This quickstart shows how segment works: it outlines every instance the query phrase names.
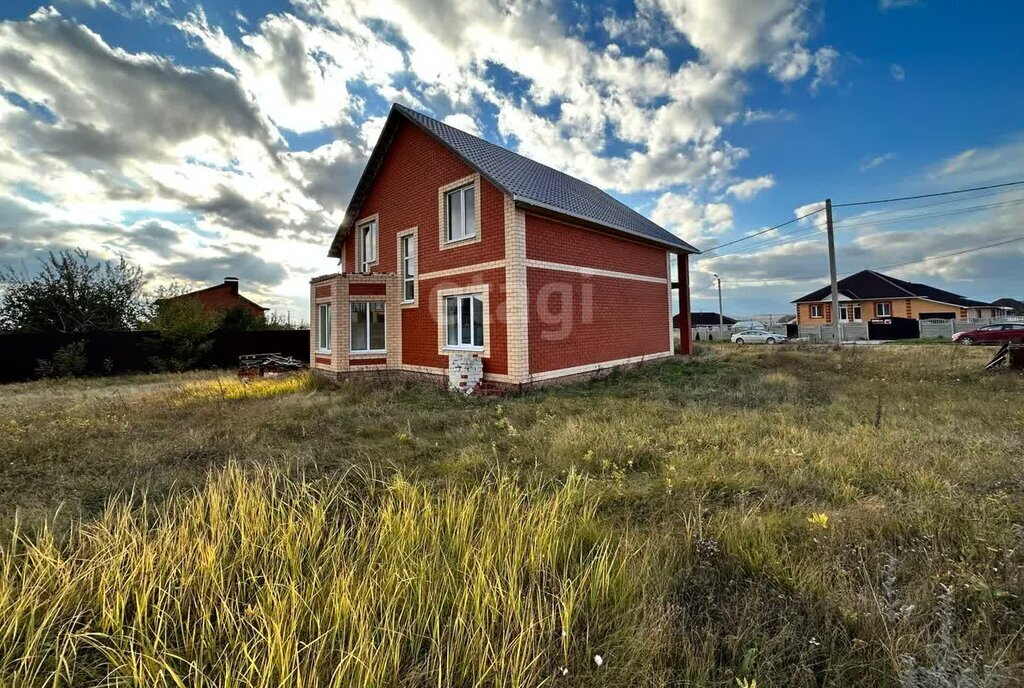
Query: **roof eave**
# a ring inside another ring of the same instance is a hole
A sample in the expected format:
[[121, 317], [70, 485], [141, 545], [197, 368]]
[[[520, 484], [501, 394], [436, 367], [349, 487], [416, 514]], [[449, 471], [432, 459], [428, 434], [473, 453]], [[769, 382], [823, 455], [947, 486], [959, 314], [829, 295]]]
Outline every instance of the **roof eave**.
[[589, 217], [569, 212], [563, 209], [529, 198], [513, 195], [512, 200], [518, 204], [543, 210], [584, 222], [627, 234], [645, 241], [674, 249], [678, 252], [692, 254], [701, 254], [700, 250], [679, 239], [679, 244], [663, 241], [611, 223], [602, 222]]

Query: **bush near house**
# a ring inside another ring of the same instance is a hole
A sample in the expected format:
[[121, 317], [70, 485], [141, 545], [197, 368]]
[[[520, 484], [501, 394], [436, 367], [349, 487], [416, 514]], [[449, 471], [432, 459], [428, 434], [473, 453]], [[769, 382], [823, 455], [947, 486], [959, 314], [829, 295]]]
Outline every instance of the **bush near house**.
[[1011, 686], [1024, 674], [1024, 454], [1024, 377], [982, 371], [987, 352], [950, 347], [923, 357], [919, 348], [856, 349], [708, 347], [692, 359], [618, 372], [606, 379], [492, 402], [451, 396], [429, 386], [363, 381], [331, 386], [309, 376], [247, 387], [210, 373], [29, 383], [0, 389], [0, 567], [0, 685], [160, 685], [513, 686]]

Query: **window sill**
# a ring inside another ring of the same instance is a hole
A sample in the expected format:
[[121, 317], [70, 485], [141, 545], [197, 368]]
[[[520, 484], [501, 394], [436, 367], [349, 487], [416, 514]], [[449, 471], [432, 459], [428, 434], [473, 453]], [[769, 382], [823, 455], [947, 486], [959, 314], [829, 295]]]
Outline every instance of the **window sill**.
[[329, 355], [333, 352], [329, 349], [319, 349], [319, 348], [315, 350], [316, 355], [317, 354]]
[[359, 355], [376, 356], [383, 355], [387, 353], [386, 349], [381, 350], [365, 350], [351, 351], [350, 349], [349, 355], [352, 356], [361, 356]]
[[481, 353], [484, 351], [484, 347], [480, 346], [444, 346], [441, 351], [448, 352], [470, 352]]
[[443, 244], [444, 248], [452, 247], [464, 244], [471, 243], [478, 240], [478, 235], [474, 235], [466, 237], [450, 240], [445, 240]]

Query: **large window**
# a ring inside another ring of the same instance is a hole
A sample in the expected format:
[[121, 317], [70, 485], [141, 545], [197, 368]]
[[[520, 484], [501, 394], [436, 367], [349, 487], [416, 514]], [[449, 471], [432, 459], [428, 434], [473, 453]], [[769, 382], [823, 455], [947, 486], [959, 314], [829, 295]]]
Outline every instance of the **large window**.
[[445, 195], [447, 235], [447, 241], [452, 242], [459, 241], [475, 237], [475, 187], [471, 184], [449, 192]]
[[415, 300], [416, 251], [416, 237], [413, 233], [401, 237], [400, 243], [401, 247], [402, 276], [403, 280], [403, 301], [409, 303]]
[[377, 221], [373, 220], [359, 227], [358, 233], [360, 253], [360, 272], [369, 272], [371, 265], [377, 262], [378, 233]]
[[842, 322], [860, 322], [862, 319], [862, 312], [860, 304], [848, 304], [840, 306], [840, 318]]
[[330, 304], [318, 304], [317, 330], [318, 334], [317, 347], [318, 351], [325, 352], [329, 352], [331, 348], [331, 308]]
[[875, 311], [876, 317], [891, 317], [891, 304], [888, 302], [879, 302], [875, 304]]
[[385, 303], [378, 301], [371, 301], [367, 302], [350, 302], [350, 350], [355, 353], [376, 352], [384, 353], [386, 349], [385, 320]]
[[484, 348], [484, 323], [483, 302], [480, 295], [476, 294], [453, 296], [445, 298], [446, 316], [446, 344], [448, 348], [480, 349]]

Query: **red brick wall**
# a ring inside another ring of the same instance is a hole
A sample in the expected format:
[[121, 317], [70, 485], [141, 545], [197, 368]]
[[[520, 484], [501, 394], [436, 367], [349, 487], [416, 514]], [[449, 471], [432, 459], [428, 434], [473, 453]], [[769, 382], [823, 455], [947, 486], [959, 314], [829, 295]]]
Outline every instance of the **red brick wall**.
[[[378, 213], [379, 261], [372, 271], [393, 274], [399, 271], [397, 255], [397, 232], [418, 226], [418, 269], [421, 274], [429, 272], [502, 259], [504, 255], [504, 216], [503, 193], [485, 180], [481, 180], [481, 197], [477, 204], [481, 217], [481, 241], [443, 250], [439, 250], [438, 201], [438, 187], [471, 175], [474, 171], [453, 153], [413, 125], [403, 120], [356, 220]], [[353, 231], [349, 236], [344, 249], [346, 271], [355, 272], [355, 244]]]
[[616, 278], [599, 277], [530, 267], [526, 273], [529, 299], [529, 355], [530, 373], [536, 373], [633, 357], [668, 352], [669, 346], [668, 289], [666, 284]]
[[666, 254], [665, 249], [597, 232], [536, 215], [526, 214], [526, 258], [665, 278], [666, 270]]
[[353, 282], [349, 283], [349, 295], [383, 296], [386, 295], [386, 285], [382, 283]]
[[483, 359], [484, 373], [504, 374], [508, 373], [507, 348], [507, 328], [505, 312], [505, 272], [503, 267], [479, 272], [419, 281], [419, 308], [404, 308], [402, 312], [403, 344], [403, 364], [409, 365], [447, 368], [448, 356], [438, 355], [439, 329], [437, 309], [438, 290], [465, 287], [467, 292], [471, 292], [474, 285], [488, 284], [490, 356]]
[[[670, 350], [668, 284], [597, 276], [537, 268], [527, 268], [527, 279], [529, 326], [529, 364], [531, 374], [665, 352]], [[526, 214], [526, 258], [667, 279], [667, 254], [663, 248], [604, 234], [536, 215]]]

